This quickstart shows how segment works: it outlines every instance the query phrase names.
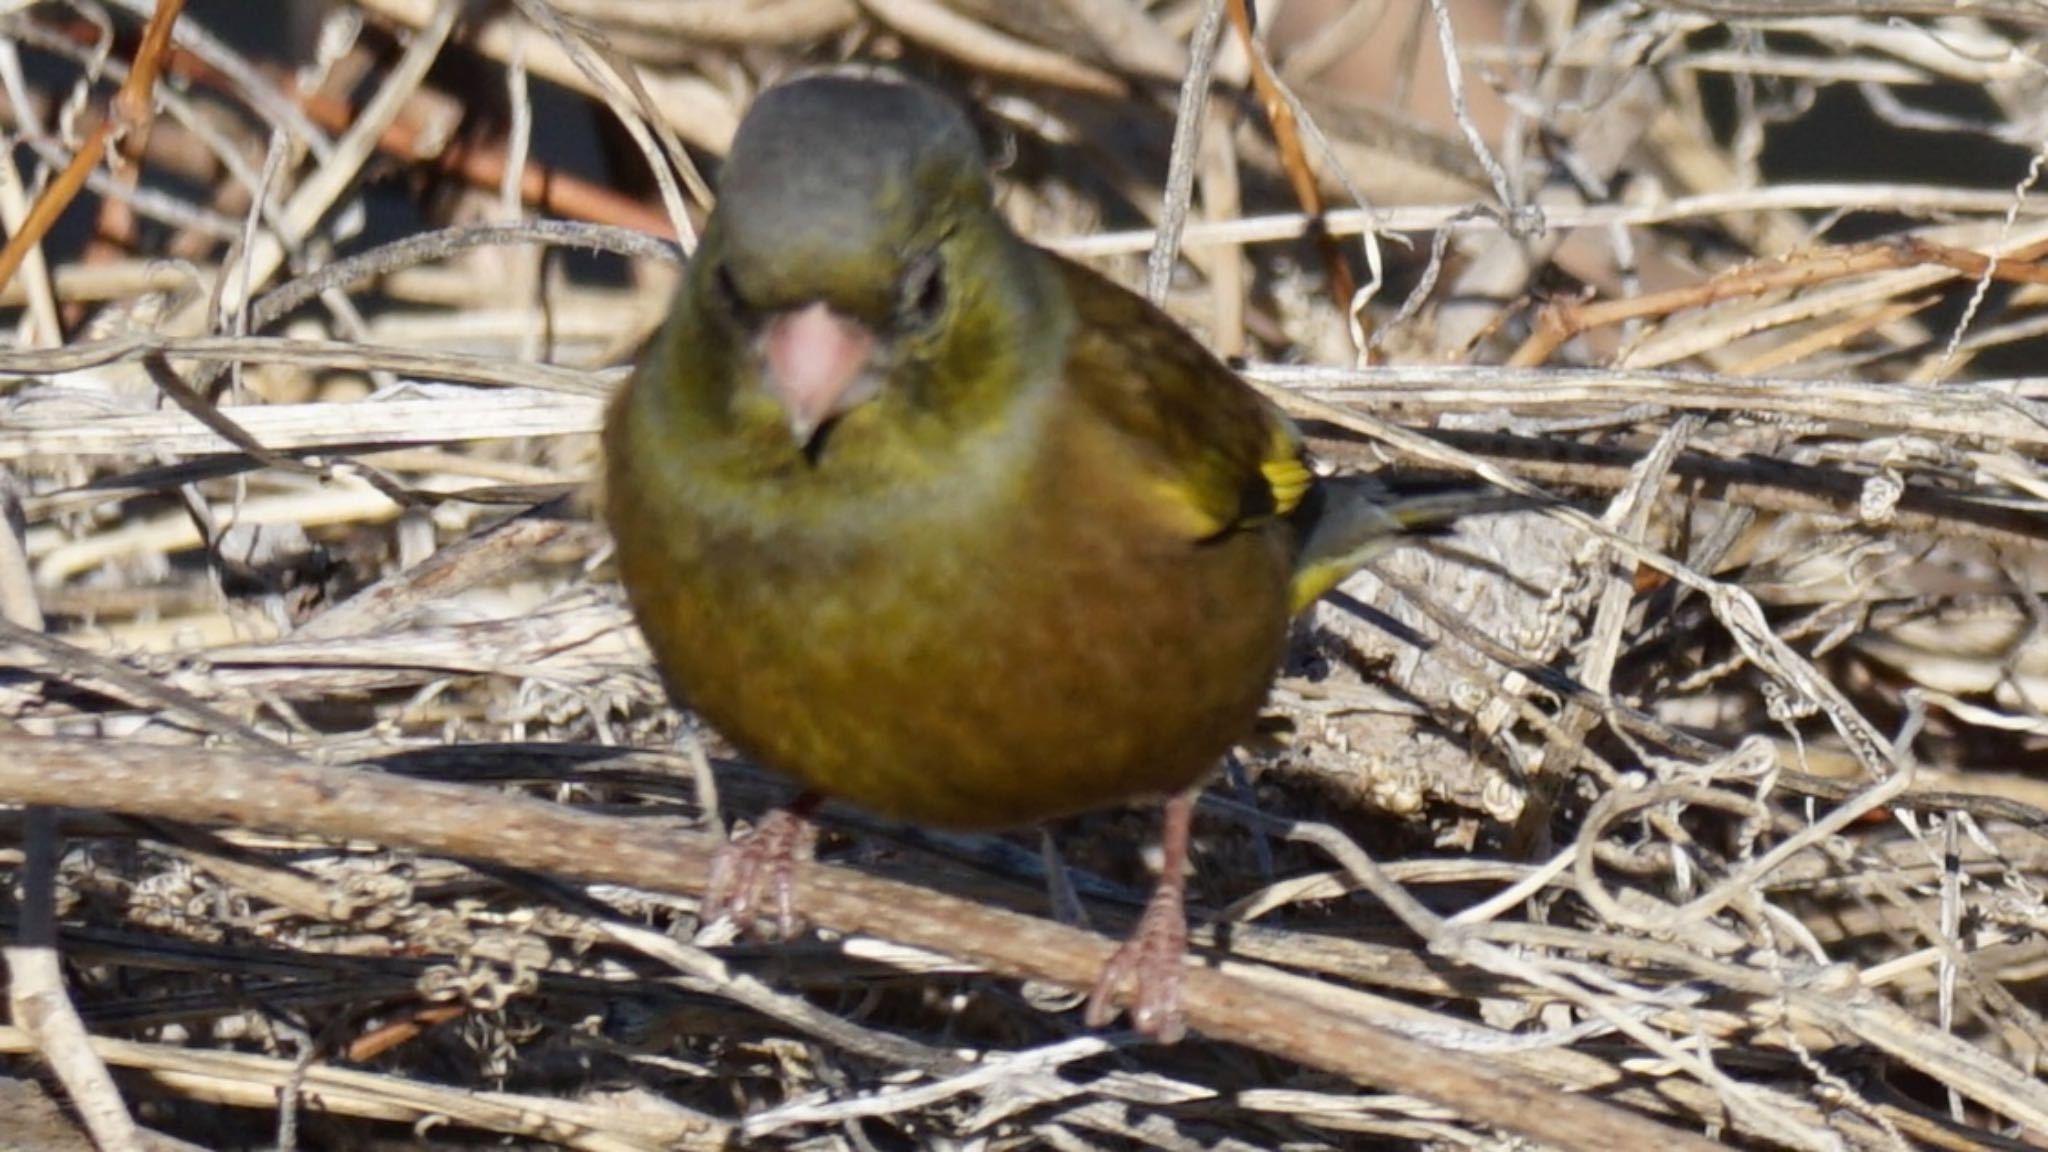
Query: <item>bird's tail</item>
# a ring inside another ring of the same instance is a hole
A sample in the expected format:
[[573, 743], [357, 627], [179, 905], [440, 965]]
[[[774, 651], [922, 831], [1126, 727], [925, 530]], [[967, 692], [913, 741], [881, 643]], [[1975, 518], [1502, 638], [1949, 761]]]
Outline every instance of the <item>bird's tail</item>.
[[1339, 476], [1322, 479], [1294, 515], [1303, 533], [1291, 586], [1292, 608], [1297, 615], [1371, 561], [1408, 541], [1447, 532], [1457, 520], [1470, 516], [1540, 507], [1545, 502], [1465, 479], [1396, 474]]

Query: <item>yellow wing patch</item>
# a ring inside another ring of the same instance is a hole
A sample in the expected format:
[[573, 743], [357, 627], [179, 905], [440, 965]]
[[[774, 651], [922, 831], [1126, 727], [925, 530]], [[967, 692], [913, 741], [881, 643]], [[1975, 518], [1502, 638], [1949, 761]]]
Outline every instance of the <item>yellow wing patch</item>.
[[[1169, 526], [1182, 535], [1200, 540], [1234, 529], [1257, 525], [1294, 512], [1318, 480], [1304, 457], [1298, 436], [1283, 416], [1273, 428], [1268, 453], [1259, 461], [1255, 475], [1241, 464], [1237, 468], [1191, 469], [1151, 477], [1146, 486], [1155, 508], [1168, 518]], [[1237, 488], [1232, 491], [1226, 480], [1233, 474], [1241, 478]]]
[[1151, 478], [1144, 487], [1151, 497], [1150, 504], [1162, 527], [1180, 537], [1199, 540], [1215, 536], [1234, 526], [1238, 521], [1228, 516], [1218, 515], [1220, 508], [1201, 498], [1199, 492], [1188, 485], [1181, 476]]
[[1289, 422], [1282, 417], [1274, 429], [1269, 453], [1259, 468], [1272, 494], [1276, 515], [1284, 516], [1296, 509], [1317, 480], [1303, 455], [1301, 441]]

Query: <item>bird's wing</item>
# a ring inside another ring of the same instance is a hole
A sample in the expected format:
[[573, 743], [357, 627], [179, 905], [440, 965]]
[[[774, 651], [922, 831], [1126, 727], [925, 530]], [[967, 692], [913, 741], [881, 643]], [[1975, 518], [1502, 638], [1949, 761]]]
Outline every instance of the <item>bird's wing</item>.
[[1180, 326], [1142, 298], [1081, 266], [1066, 262], [1066, 282], [1081, 322], [1067, 361], [1068, 382], [1075, 395], [1122, 435], [1141, 482], [1155, 499], [1164, 520], [1196, 538], [1208, 538], [1294, 511], [1315, 483], [1299, 433], [1284, 414], [1239, 379]]

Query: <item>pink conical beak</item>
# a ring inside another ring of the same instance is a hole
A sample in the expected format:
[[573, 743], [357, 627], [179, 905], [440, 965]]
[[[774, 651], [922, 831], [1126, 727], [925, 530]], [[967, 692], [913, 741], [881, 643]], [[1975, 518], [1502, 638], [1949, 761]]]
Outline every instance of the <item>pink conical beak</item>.
[[766, 384], [788, 414], [790, 430], [798, 444], [807, 446], [820, 426], [873, 398], [880, 386], [879, 375], [870, 369], [877, 338], [868, 327], [817, 302], [771, 317], [757, 343], [766, 371]]

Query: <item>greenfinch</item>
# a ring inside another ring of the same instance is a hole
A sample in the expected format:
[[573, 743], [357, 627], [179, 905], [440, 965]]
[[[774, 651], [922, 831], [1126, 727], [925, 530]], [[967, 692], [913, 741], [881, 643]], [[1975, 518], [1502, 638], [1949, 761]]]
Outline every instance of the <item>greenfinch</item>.
[[720, 195], [667, 318], [607, 415], [606, 509], [623, 586], [673, 696], [708, 720], [746, 756], [802, 785], [806, 796], [719, 856], [707, 904], [747, 912], [763, 879], [776, 881], [788, 922], [788, 860], [805, 845], [811, 806], [830, 796], [891, 818], [956, 829], [1002, 829], [1133, 801], [1168, 797], [1162, 876], [1135, 933], [1103, 973], [1087, 1015], [1098, 1026], [1128, 994], [1138, 1029], [1169, 1041], [1181, 1033], [1185, 868], [1194, 788], [1253, 727], [1300, 611], [1383, 548], [1486, 505], [1467, 491], [1396, 501], [1373, 487], [1319, 479], [1291, 422], [1156, 307], [1100, 275], [1022, 240], [997, 211], [978, 135], [959, 107], [926, 86], [881, 70], [840, 70], [801, 77], [762, 93], [740, 127], [719, 176]]

